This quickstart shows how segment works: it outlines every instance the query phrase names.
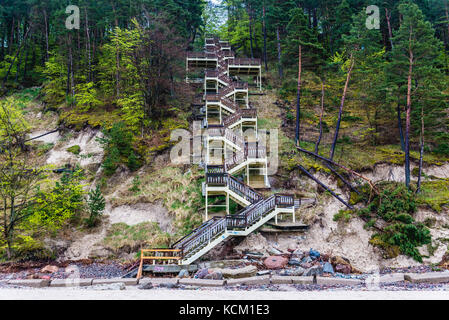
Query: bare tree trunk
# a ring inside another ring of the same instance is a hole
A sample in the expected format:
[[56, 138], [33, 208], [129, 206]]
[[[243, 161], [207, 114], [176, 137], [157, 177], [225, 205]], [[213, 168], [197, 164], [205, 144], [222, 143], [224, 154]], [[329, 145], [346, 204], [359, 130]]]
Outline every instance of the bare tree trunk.
[[263, 10], [263, 26], [264, 44], [264, 55], [263, 53], [264, 59], [265, 69], [266, 73], [268, 71], [267, 52], [267, 39], [266, 20], [266, 12], [265, 5], [264, 3]]
[[354, 61], [352, 53], [350, 58], [351, 62], [350, 67], [348, 71], [346, 80], [342, 97], [339, 111], [339, 115], [335, 132], [333, 143], [331, 148], [330, 159], [332, 160], [334, 156], [336, 145], [338, 138], [341, 121], [344, 105], [345, 100], [349, 83], [351, 76], [352, 71], [354, 66]]
[[88, 18], [87, 7], [85, 7], [85, 14], [86, 32], [86, 38], [87, 36], [86, 43], [86, 47], [88, 59], [88, 82], [91, 82], [92, 80], [91, 67], [91, 48], [90, 37], [89, 22]]
[[296, 117], [296, 127], [295, 140], [296, 146], [299, 146], [300, 132], [300, 107], [301, 87], [301, 83], [302, 63], [302, 48], [299, 44], [298, 72], [297, 96]]
[[29, 34], [32, 27], [32, 25], [30, 25], [24, 36], [23, 40], [18, 49], [12, 61], [4, 78], [3, 81], [2, 87], [4, 87], [5, 84], [10, 73], [11, 69], [15, 62], [15, 61], [20, 54], [21, 51], [27, 39]]
[[424, 144], [424, 132], [425, 128], [424, 123], [424, 117], [423, 106], [421, 106], [421, 125], [420, 150], [419, 169], [416, 194], [417, 193], [419, 193], [421, 188], [421, 183], [422, 171], [423, 164]]
[[280, 38], [280, 34], [279, 25], [278, 25], [276, 30], [277, 36], [277, 42], [278, 60], [278, 70], [280, 79], [284, 78], [283, 77], [283, 69], [281, 61], [282, 60], [281, 45]]
[[390, 44], [392, 49], [394, 48], [393, 41], [392, 31], [390, 21], [390, 15], [387, 8], [385, 8], [385, 12], [387, 23], [389, 35]]
[[46, 48], [45, 61], [48, 61], [49, 57], [49, 41], [48, 28], [47, 13], [45, 8], [43, 11], [44, 15], [45, 33], [46, 44]]
[[448, 6], [449, 0], [447, 0], [445, 4], [445, 12], [447, 24], [447, 35], [448, 47], [449, 45], [449, 13]]
[[250, 5], [248, 9], [249, 19], [249, 30], [250, 44], [250, 48], [251, 58], [254, 58], [253, 45], [253, 41], [252, 24], [252, 9]]
[[319, 149], [319, 145], [321, 141], [322, 137], [323, 131], [322, 119], [324, 114], [324, 101], [325, 87], [325, 83], [323, 79], [322, 81], [321, 100], [321, 108], [319, 124], [319, 136], [316, 142], [315, 149], [315, 153], [318, 154]]
[[[411, 110], [411, 91], [412, 83], [413, 61], [413, 53], [410, 46], [409, 53], [409, 68], [407, 86], [407, 99], [406, 116], [405, 149], [405, 183], [408, 189], [410, 186], [410, 132]], [[410, 36], [409, 40], [411, 43], [412, 30], [410, 30]]]

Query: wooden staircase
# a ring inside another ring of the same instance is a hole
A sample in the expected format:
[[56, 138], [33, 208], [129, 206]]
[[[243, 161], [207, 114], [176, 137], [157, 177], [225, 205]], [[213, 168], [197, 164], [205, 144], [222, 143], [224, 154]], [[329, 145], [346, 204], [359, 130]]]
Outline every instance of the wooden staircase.
[[[215, 37], [206, 37], [205, 52], [199, 53], [187, 53], [187, 71], [191, 68], [210, 68], [204, 72], [204, 90], [203, 101], [206, 111], [207, 145], [212, 141], [222, 141], [225, 146], [232, 149], [233, 155], [225, 158], [222, 165], [212, 165], [207, 155], [206, 157], [205, 175], [206, 205], [207, 209], [207, 192], [215, 192], [224, 194], [243, 207], [239, 212], [209, 219], [196, 229], [173, 244], [170, 249], [158, 249], [142, 250], [141, 257], [141, 264], [138, 275], [140, 278], [144, 259], [153, 262], [175, 263], [181, 265], [189, 265], [198, 259], [220, 243], [233, 236], [246, 236], [256, 230], [279, 214], [295, 214], [295, 210], [301, 203], [291, 195], [275, 194], [266, 198], [253, 188], [244, 182], [233, 176], [243, 169], [248, 168], [250, 164], [261, 164], [266, 170], [267, 162], [267, 150], [257, 139], [257, 134], [254, 141], [245, 141], [242, 133], [243, 123], [253, 122], [257, 129], [257, 110], [250, 107], [247, 98], [246, 103], [247, 108], [241, 108], [236, 101], [236, 94], [241, 93], [248, 95], [248, 84], [232, 80], [231, 74], [257, 74], [259, 82], [261, 78], [261, 64], [259, 59], [237, 59], [232, 52], [228, 43]], [[207, 106], [213, 106], [219, 108], [219, 119], [218, 124], [208, 123]], [[266, 188], [268, 184], [266, 172], [262, 175], [252, 177], [261, 188]], [[206, 92], [209, 84], [216, 88], [216, 93]], [[186, 82], [195, 82], [186, 76]], [[223, 117], [223, 110], [230, 115]], [[196, 101], [194, 105], [198, 106], [200, 102]], [[240, 132], [235, 129], [241, 127]]]

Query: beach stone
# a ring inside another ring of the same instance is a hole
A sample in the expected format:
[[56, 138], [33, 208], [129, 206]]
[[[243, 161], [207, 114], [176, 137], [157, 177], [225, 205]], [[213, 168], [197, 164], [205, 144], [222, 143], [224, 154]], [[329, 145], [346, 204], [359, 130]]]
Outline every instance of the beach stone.
[[187, 270], [184, 269], [180, 270], [180, 271], [178, 275], [178, 278], [185, 278], [189, 277], [189, 272]]
[[204, 279], [213, 280], [221, 280], [223, 279], [223, 275], [220, 271], [216, 271], [211, 273], [210, 272], [207, 276], [206, 275]]
[[294, 269], [285, 269], [280, 271], [279, 275], [284, 276], [300, 276], [304, 274], [305, 269], [300, 267], [298, 267]]
[[334, 274], [335, 272], [332, 266], [333, 265], [328, 262], [325, 262], [323, 268], [323, 272], [326, 273]]
[[270, 256], [264, 260], [264, 265], [269, 269], [280, 269], [284, 268], [287, 264], [288, 263], [288, 259], [284, 257], [280, 256]]
[[139, 289], [145, 290], [149, 290], [154, 288], [153, 284], [151, 282], [147, 282], [149, 283], [145, 283], [144, 285], [139, 286]]
[[271, 247], [268, 250], [267, 249], [268, 253], [274, 256], [283, 254], [283, 252], [275, 248]]
[[313, 261], [311, 257], [307, 256], [306, 256], [301, 260], [301, 264], [308, 263], [312, 263]]
[[343, 257], [339, 256], [335, 256], [331, 258], [331, 262], [334, 267], [339, 264], [342, 265], [351, 265], [350, 261], [347, 259]]
[[301, 265], [301, 261], [299, 259], [295, 258], [291, 258], [288, 263], [290, 265], [299, 266]]
[[217, 269], [213, 269], [213, 272], [220, 272], [224, 278], [240, 278], [251, 277], [255, 275], [258, 271], [257, 267], [252, 265], [249, 265], [242, 268], [230, 269], [232, 268]]
[[43, 273], [55, 273], [59, 271], [59, 268], [56, 266], [50, 265], [46, 265], [48, 266], [43, 267], [40, 272]]
[[203, 279], [209, 274], [209, 269], [205, 268], [202, 269], [201, 269], [195, 274], [194, 278]]
[[302, 250], [298, 249], [297, 248], [294, 252], [293, 250], [291, 257], [292, 255], [292, 258], [302, 259], [304, 256], [304, 252]]
[[320, 253], [318, 251], [311, 249], [310, 249], [309, 253], [309, 257], [314, 260], [320, 258]]
[[305, 269], [308, 269], [312, 267], [313, 266], [312, 263], [301, 263], [300, 266]]
[[319, 266], [314, 266], [304, 271], [303, 275], [306, 276], [315, 276], [322, 275], [323, 273], [323, 267]]
[[339, 273], [348, 274], [352, 273], [351, 272], [351, 266], [349, 265], [337, 264], [335, 267], [335, 271]]

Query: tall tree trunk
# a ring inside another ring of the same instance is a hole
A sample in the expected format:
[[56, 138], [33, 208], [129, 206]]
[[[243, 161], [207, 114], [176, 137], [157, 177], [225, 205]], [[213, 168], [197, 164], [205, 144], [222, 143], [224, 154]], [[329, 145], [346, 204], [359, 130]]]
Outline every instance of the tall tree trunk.
[[45, 32], [46, 46], [45, 61], [48, 61], [49, 57], [49, 42], [48, 27], [47, 14], [46, 9], [43, 10], [44, 16]]
[[337, 141], [338, 140], [339, 132], [341, 121], [344, 105], [345, 100], [349, 83], [354, 65], [353, 53], [350, 58], [351, 62], [350, 67], [347, 73], [347, 76], [343, 92], [340, 106], [338, 119], [334, 137], [331, 149], [330, 156], [330, 160], [333, 160], [334, 155]]
[[422, 171], [423, 164], [424, 144], [424, 132], [425, 128], [424, 123], [424, 117], [423, 106], [421, 106], [421, 129], [420, 146], [420, 150], [419, 169], [417, 185], [417, 188], [416, 193], [419, 193], [421, 189], [421, 185]]
[[[405, 183], [408, 189], [410, 186], [410, 132], [411, 110], [411, 93], [412, 83], [413, 61], [413, 53], [410, 46], [409, 53], [409, 68], [407, 86], [407, 100], [406, 113], [405, 148]], [[410, 27], [410, 33], [409, 42], [411, 43], [412, 30]]]
[[265, 70], [267, 73], [268, 69], [267, 52], [267, 39], [266, 20], [266, 13], [265, 4], [263, 7], [263, 27], [264, 45], [264, 52], [263, 54], [264, 58]]
[[278, 60], [278, 70], [280, 79], [284, 78], [283, 77], [283, 69], [281, 61], [282, 61], [282, 57], [281, 46], [279, 25], [278, 25], [276, 30], [277, 36], [277, 42]]
[[301, 83], [302, 63], [302, 48], [300, 44], [299, 46], [298, 69], [298, 77], [297, 92], [297, 96], [296, 117], [296, 129], [295, 140], [296, 146], [299, 146], [300, 132], [300, 107], [301, 87]]
[[91, 61], [91, 44], [90, 37], [89, 22], [88, 18], [87, 7], [85, 7], [85, 13], [86, 33], [86, 46], [88, 61], [88, 82], [91, 82], [92, 80]]
[[387, 22], [389, 37], [390, 44], [392, 49], [394, 48], [393, 41], [392, 31], [390, 21], [390, 15], [387, 8], [385, 8], [385, 13]]
[[251, 58], [254, 58], [253, 45], [253, 41], [252, 24], [252, 9], [250, 5], [248, 12], [249, 16], [249, 30], [250, 44], [250, 48]]
[[403, 129], [402, 125], [401, 110], [400, 104], [398, 99], [397, 110], [397, 119], [399, 132], [401, 148], [402, 151], [405, 151], [405, 146]]
[[25, 34], [23, 40], [18, 49], [12, 61], [4, 78], [2, 86], [3, 88], [6, 83], [7, 79], [10, 73], [11, 69], [15, 62], [15, 61], [20, 54], [21, 51], [24, 45], [25, 44], [29, 34], [32, 27], [31, 23]]
[[447, 38], [448, 48], [449, 46], [449, 11], [448, 6], [449, 0], [447, 0], [445, 4], [445, 12], [447, 24]]
[[321, 97], [321, 108], [319, 124], [319, 135], [315, 145], [315, 153], [318, 154], [319, 149], [319, 145], [321, 141], [322, 137], [323, 131], [322, 119], [324, 114], [324, 103], [325, 87], [325, 83], [323, 78], [322, 82]]

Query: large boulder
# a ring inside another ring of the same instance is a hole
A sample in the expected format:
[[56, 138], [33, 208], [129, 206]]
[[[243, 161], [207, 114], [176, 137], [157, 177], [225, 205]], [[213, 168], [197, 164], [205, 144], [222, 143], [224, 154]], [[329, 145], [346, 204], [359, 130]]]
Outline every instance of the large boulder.
[[283, 269], [287, 264], [289, 260], [287, 258], [280, 256], [270, 256], [264, 260], [264, 264], [266, 268], [274, 270], [275, 269]]
[[40, 272], [43, 273], [55, 273], [59, 271], [59, 268], [56, 266], [50, 265], [46, 265], [48, 266], [43, 267]]
[[334, 274], [335, 272], [332, 266], [333, 265], [328, 262], [325, 262], [323, 268], [323, 272], [326, 273]]
[[222, 280], [223, 278], [223, 274], [219, 271], [215, 271], [213, 272], [208, 274], [204, 279], [213, 280]]
[[257, 267], [256, 267], [252, 265], [249, 265], [242, 268], [237, 268], [233, 269], [229, 268], [219, 269], [212, 269], [210, 270], [214, 273], [221, 273], [224, 278], [240, 278], [251, 277], [256, 275], [258, 271]]
[[314, 266], [304, 271], [303, 275], [306, 276], [321, 276], [323, 273], [323, 267], [319, 265], [315, 266]]
[[205, 268], [198, 270], [194, 277], [194, 278], [203, 279], [209, 274], [209, 269]]
[[244, 238], [244, 239], [240, 244], [234, 247], [234, 251], [238, 254], [244, 254], [249, 252], [254, 253], [261, 253], [267, 256], [268, 250], [270, 247], [266, 238], [264, 237], [259, 233], [255, 234], [254, 233]]
[[335, 271], [339, 273], [348, 274], [352, 273], [351, 272], [351, 265], [343, 264], [337, 264], [335, 268]]

